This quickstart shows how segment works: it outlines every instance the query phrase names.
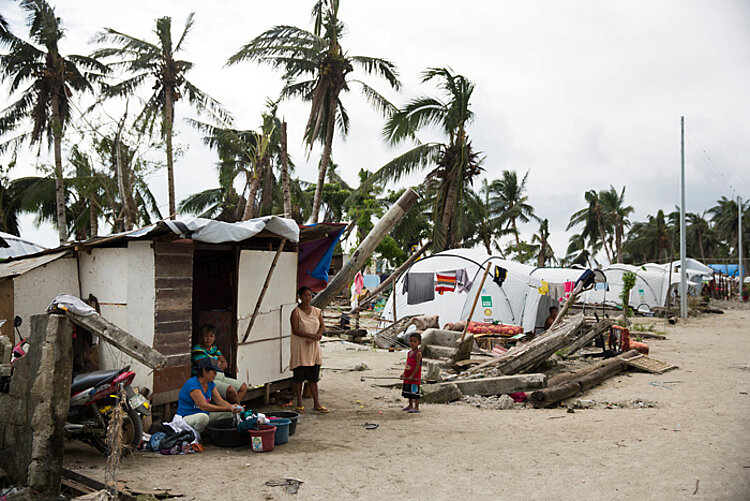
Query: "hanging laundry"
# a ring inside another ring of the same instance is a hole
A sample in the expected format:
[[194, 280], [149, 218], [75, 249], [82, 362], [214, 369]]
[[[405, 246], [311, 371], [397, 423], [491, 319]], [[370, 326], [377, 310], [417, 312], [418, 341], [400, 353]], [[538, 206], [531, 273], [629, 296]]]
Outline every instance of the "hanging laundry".
[[546, 295], [550, 292], [550, 287], [549, 283], [543, 280], [541, 280], [541, 286], [537, 288], [540, 295]]
[[354, 290], [358, 295], [361, 294], [362, 290], [364, 287], [364, 279], [360, 271], [355, 275], [354, 280]]
[[441, 272], [436, 272], [436, 284], [435, 291], [442, 295], [445, 292], [454, 292], [456, 285], [456, 271], [445, 271]]
[[539, 279], [535, 277], [530, 277], [529, 276], [528, 281], [529, 286], [538, 289], [542, 287], [542, 281]]
[[563, 301], [565, 294], [565, 289], [564, 284], [560, 283], [548, 283], [548, 295], [556, 301]]
[[575, 283], [571, 281], [570, 281], [563, 283], [564, 287], [564, 293], [563, 298], [566, 299], [570, 296], [574, 289], [575, 285]]
[[407, 274], [404, 283], [403, 291], [407, 293], [407, 304], [414, 305], [434, 300], [435, 296], [435, 282], [434, 273], [427, 273], [413, 272]]
[[507, 278], [508, 270], [496, 265], [493, 272], [493, 280], [498, 286], [502, 287], [503, 282]]
[[473, 283], [470, 281], [467, 269], [463, 268], [456, 270], [456, 278], [457, 292], [469, 292]]
[[607, 282], [599, 282], [595, 284], [595, 290], [598, 291], [608, 291], [609, 289], [609, 287]]

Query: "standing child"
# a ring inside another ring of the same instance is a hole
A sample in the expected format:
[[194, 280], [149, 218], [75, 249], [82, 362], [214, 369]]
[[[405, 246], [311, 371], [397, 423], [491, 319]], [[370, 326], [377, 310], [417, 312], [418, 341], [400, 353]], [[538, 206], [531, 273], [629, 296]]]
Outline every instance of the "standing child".
[[401, 410], [411, 413], [419, 413], [419, 407], [421, 376], [422, 352], [418, 349], [421, 342], [421, 334], [414, 332], [409, 337], [409, 345], [411, 349], [407, 355], [406, 367], [401, 377], [404, 381], [402, 392], [402, 396], [408, 399], [408, 405]]

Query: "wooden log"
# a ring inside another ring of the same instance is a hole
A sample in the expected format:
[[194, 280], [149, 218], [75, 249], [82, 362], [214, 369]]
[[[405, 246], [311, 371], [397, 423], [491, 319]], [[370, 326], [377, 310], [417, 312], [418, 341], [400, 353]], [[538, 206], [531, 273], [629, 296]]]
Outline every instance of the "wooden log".
[[407, 189], [404, 193], [379, 221], [356, 250], [351, 258], [330, 282], [326, 288], [313, 298], [312, 305], [321, 309], [328, 305], [339, 292], [349, 284], [359, 270], [363, 268], [375, 249], [396, 224], [400, 221], [404, 214], [411, 208], [418, 198], [417, 192]]
[[584, 318], [583, 313], [565, 319], [559, 324], [544, 333], [530, 342], [515, 348], [500, 356], [470, 369], [468, 373], [475, 373], [494, 366], [503, 374], [510, 375], [531, 367], [547, 359], [558, 350], [568, 345], [575, 339], [575, 335]]
[[580, 384], [577, 382], [571, 381], [552, 387], [550, 387], [532, 392], [529, 399], [534, 408], [539, 408], [548, 407], [564, 399], [576, 395], [580, 390]]
[[[591, 365], [591, 366], [580, 369], [574, 372], [566, 372], [560, 373], [550, 378], [548, 382], [548, 387], [552, 387], [574, 380], [606, 365], [613, 358], [610, 358]], [[637, 350], [631, 350], [618, 356], [620, 358], [629, 358], [634, 357], [640, 354]]]
[[566, 398], [572, 397], [579, 392], [587, 390], [607, 379], [627, 369], [627, 359], [639, 354], [635, 349], [621, 355], [604, 361], [589, 368], [585, 368], [570, 374], [574, 378], [564, 381], [557, 376], [549, 381], [550, 385], [546, 388], [533, 392], [529, 398], [535, 408], [549, 407]]
[[74, 323], [88, 330], [99, 337], [104, 341], [110, 344], [152, 369], [160, 368], [166, 364], [166, 357], [161, 353], [147, 345], [127, 332], [108, 321], [98, 314], [94, 314], [86, 316], [75, 313], [69, 310], [65, 310], [66, 316]]

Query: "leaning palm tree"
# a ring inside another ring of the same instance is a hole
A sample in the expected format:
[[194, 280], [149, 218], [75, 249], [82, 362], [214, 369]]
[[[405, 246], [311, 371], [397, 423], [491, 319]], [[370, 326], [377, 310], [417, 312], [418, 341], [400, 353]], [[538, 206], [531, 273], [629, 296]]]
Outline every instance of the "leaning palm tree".
[[340, 42], [346, 27], [338, 16], [339, 0], [317, 0], [312, 12], [314, 27], [312, 32], [297, 27], [284, 25], [271, 28], [246, 44], [228, 60], [227, 64], [232, 65], [246, 60], [269, 64], [274, 67], [283, 69], [285, 85], [281, 92], [281, 98], [299, 97], [311, 103], [309, 118], [305, 128], [305, 141], [310, 149], [316, 141], [323, 144], [312, 211], [312, 222], [317, 223], [327, 168], [331, 157], [334, 131], [337, 124], [344, 137], [349, 130], [349, 117], [340, 99], [342, 93], [349, 91], [349, 84], [353, 82], [359, 85], [365, 98], [378, 110], [385, 113], [391, 111], [393, 107], [384, 97], [363, 81], [350, 78], [349, 74], [357, 67], [369, 74], [375, 74], [384, 78], [397, 91], [400, 87], [397, 71], [393, 63], [384, 59], [362, 56], [350, 56], [343, 49]]
[[539, 233], [532, 235], [532, 243], [538, 243], [539, 247], [537, 261], [537, 266], [542, 267], [546, 266], [547, 262], [556, 262], [553, 250], [549, 242], [549, 236], [550, 236], [548, 219], [543, 219], [540, 224]]
[[100, 44], [111, 43], [113, 47], [100, 49], [94, 52], [94, 57], [113, 60], [108, 66], [115, 69], [127, 71], [128, 75], [123, 81], [107, 87], [106, 94], [111, 97], [128, 97], [139, 87], [145, 83], [152, 86], [153, 92], [146, 102], [138, 117], [138, 121], [143, 129], [151, 131], [158, 120], [161, 126], [161, 134], [166, 144], [169, 209], [170, 217], [174, 218], [176, 213], [174, 177], [173, 146], [172, 142], [175, 108], [176, 103], [184, 96], [199, 114], [208, 115], [218, 122], [227, 122], [230, 118], [220, 103], [198, 88], [186, 78], [186, 73], [193, 68], [193, 63], [185, 60], [176, 59], [194, 23], [194, 12], [187, 17], [183, 32], [175, 45], [172, 36], [172, 18], [167, 16], [156, 19], [155, 32], [157, 40], [152, 43], [120, 32], [111, 28], [106, 28], [96, 36], [95, 41]]
[[575, 212], [571, 217], [566, 230], [569, 230], [576, 225], [583, 224], [583, 228], [580, 234], [584, 239], [588, 240], [588, 244], [592, 251], [596, 248], [603, 248], [607, 257], [609, 263], [613, 262], [612, 253], [610, 247], [611, 234], [603, 205], [600, 199], [600, 194], [594, 190], [590, 190], [585, 193], [585, 199], [588, 204], [588, 206]]
[[465, 77], [454, 73], [448, 68], [429, 68], [422, 74], [422, 83], [437, 79], [439, 87], [448, 98], [444, 101], [437, 98], [425, 96], [417, 98], [393, 113], [385, 125], [383, 134], [390, 145], [395, 146], [409, 140], [416, 140], [416, 133], [429, 125], [441, 130], [447, 138], [446, 142], [419, 143], [414, 148], [392, 160], [370, 176], [364, 186], [389, 180], [396, 181], [416, 170], [429, 167], [434, 167], [426, 176], [424, 184], [425, 191], [435, 195], [432, 210], [434, 225], [433, 248], [438, 251], [456, 247], [467, 233], [466, 211], [460, 210], [468, 197], [474, 179], [480, 174], [483, 158], [473, 150], [467, 129], [474, 116], [470, 108], [470, 100], [475, 85]]
[[[21, 91], [18, 99], [3, 110], [0, 116], [0, 136], [18, 130], [30, 117], [31, 121], [31, 131], [20, 134], [0, 144], [0, 151], [10, 148], [17, 148], [27, 139], [33, 144], [40, 143], [46, 134], [47, 144], [54, 146], [54, 168], [56, 204], [55, 211], [60, 244], [67, 242], [67, 229], [62, 157], [62, 143], [66, 128], [71, 120], [71, 99], [74, 94], [93, 90], [93, 84], [107, 72], [107, 68], [94, 58], [76, 55], [63, 56], [60, 52], [59, 43], [64, 35], [61, 21], [45, 0], [23, 0], [20, 5], [28, 14], [29, 42], [16, 37], [5, 27], [0, 27], [0, 45], [9, 46], [9, 52], [0, 56], [0, 79], [10, 82], [9, 90], [11, 94]], [[20, 90], [26, 83], [30, 83], [25, 89]]]

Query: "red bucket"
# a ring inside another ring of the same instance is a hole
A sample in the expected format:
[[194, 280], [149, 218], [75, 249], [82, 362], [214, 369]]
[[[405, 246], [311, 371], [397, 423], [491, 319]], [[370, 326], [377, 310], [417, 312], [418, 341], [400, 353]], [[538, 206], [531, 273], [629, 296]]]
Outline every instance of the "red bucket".
[[259, 430], [252, 429], [249, 431], [251, 438], [251, 447], [254, 452], [268, 452], [273, 451], [275, 438], [276, 427], [269, 425], [261, 425]]

